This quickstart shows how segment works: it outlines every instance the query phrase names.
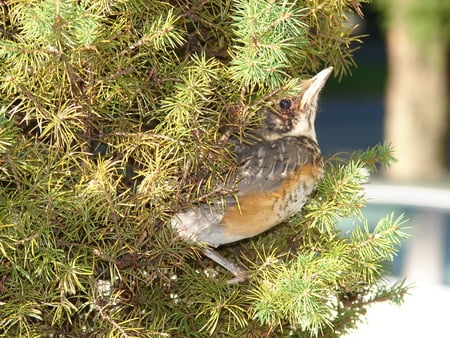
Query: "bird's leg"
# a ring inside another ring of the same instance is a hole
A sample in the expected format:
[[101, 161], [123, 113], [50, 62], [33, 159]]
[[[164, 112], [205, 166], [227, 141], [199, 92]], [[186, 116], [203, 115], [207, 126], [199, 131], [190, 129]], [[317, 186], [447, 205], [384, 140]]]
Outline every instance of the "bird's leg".
[[220, 265], [233, 274], [236, 277], [227, 281], [228, 284], [230, 284], [242, 282], [250, 278], [251, 276], [248, 271], [244, 270], [232, 262], [221, 255], [216, 251], [210, 248], [206, 248], [202, 250], [204, 255]]

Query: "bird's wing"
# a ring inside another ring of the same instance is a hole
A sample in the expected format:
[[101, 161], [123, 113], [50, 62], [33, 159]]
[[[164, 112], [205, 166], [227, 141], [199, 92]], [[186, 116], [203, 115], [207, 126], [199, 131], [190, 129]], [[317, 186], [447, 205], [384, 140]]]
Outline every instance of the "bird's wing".
[[320, 153], [317, 144], [307, 137], [284, 137], [271, 141], [262, 140], [251, 145], [242, 145], [237, 150], [237, 159], [240, 163], [238, 183], [238, 195], [242, 195], [248, 192], [263, 191], [267, 192], [275, 190], [287, 176], [300, 167], [316, 161], [314, 154]]

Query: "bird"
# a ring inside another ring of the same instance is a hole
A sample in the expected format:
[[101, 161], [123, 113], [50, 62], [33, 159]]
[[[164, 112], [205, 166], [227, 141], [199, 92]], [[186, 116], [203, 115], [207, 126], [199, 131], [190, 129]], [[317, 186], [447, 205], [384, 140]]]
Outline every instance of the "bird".
[[253, 237], [270, 229], [300, 211], [324, 174], [324, 165], [316, 134], [315, 127], [319, 95], [333, 69], [329, 67], [324, 69], [311, 78], [301, 81], [298, 93], [288, 97], [273, 100], [263, 108], [264, 118], [262, 128], [258, 131], [256, 140], [242, 143], [236, 146], [235, 152], [238, 168], [235, 174], [235, 186], [237, 190], [235, 196], [215, 201], [211, 204], [202, 204], [193, 206], [186, 210], [177, 213], [171, 218], [170, 223], [175, 232], [184, 240], [197, 243], [206, 243], [203, 254], [231, 272], [235, 277], [228, 282], [232, 283], [243, 281], [251, 277], [249, 273], [221, 255], [214, 249], [222, 245]]

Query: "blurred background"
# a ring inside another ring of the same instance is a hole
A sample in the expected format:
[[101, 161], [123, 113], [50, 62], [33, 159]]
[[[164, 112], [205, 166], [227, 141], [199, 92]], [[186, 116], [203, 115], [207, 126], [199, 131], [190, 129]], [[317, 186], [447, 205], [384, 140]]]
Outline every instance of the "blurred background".
[[[447, 330], [447, 317], [450, 312], [450, 172], [449, 168], [450, 150], [450, 99], [449, 62], [450, 24], [450, 1], [429, 0], [425, 2], [418, 0], [392, 1], [374, 0], [375, 3], [363, 6], [364, 20], [354, 16], [354, 23], [359, 25], [358, 34], [369, 36], [363, 38], [363, 43], [354, 54], [356, 65], [352, 70], [352, 75], [337, 79], [330, 79], [322, 95], [316, 126], [319, 142], [325, 156], [340, 152], [348, 152], [369, 147], [383, 142], [393, 144], [398, 162], [387, 170], [374, 177], [367, 187], [367, 192], [370, 202], [364, 212], [373, 227], [381, 217], [393, 211], [398, 215], [404, 213], [409, 220], [408, 224], [411, 237], [404, 243], [392, 267], [392, 276], [386, 276], [387, 282], [404, 278], [413, 286], [403, 305], [399, 307], [387, 304], [374, 304], [368, 314], [368, 322], [348, 337], [404, 337], [445, 336]], [[342, 227], [352, 226], [343, 222]]]

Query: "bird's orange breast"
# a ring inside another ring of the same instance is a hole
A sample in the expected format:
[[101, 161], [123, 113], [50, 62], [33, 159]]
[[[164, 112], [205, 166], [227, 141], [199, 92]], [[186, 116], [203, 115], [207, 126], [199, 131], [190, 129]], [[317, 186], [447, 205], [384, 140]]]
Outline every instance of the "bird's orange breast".
[[317, 182], [321, 177], [323, 173], [322, 167], [311, 164], [307, 164], [299, 168], [286, 177], [278, 187], [272, 191], [268, 192], [260, 192], [248, 193], [239, 197], [239, 203], [227, 209], [220, 223], [224, 230], [224, 234], [234, 238], [245, 238], [254, 236], [267, 230], [278, 224], [300, 210]]

